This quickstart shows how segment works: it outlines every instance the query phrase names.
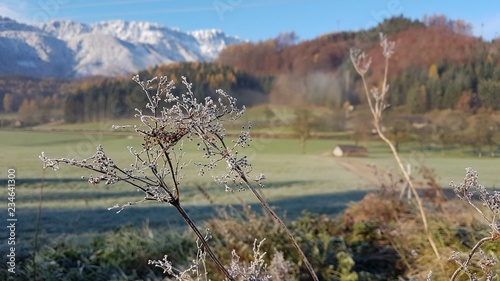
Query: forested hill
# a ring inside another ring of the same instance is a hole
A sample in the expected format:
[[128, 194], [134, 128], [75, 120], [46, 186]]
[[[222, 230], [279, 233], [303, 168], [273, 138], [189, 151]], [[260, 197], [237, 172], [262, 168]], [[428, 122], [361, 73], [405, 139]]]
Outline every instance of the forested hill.
[[312, 40], [297, 43], [294, 34], [285, 34], [274, 39], [256, 43], [248, 43], [230, 46], [223, 50], [217, 59], [220, 63], [238, 68], [259, 77], [273, 76], [275, 81], [270, 91], [270, 102], [297, 101], [340, 108], [346, 102], [353, 104], [363, 103], [365, 98], [361, 95], [359, 79], [353, 70], [349, 56], [350, 49], [354, 47], [362, 49], [372, 58], [371, 70], [368, 74], [370, 84], [375, 85], [383, 73], [384, 60], [379, 43], [380, 31], [388, 35], [390, 39], [396, 42], [396, 52], [389, 62], [389, 75], [391, 87], [390, 102], [392, 106], [407, 106], [408, 110], [414, 113], [422, 113], [433, 109], [460, 108], [473, 112], [482, 106], [500, 109], [500, 88], [500, 74], [499, 59], [500, 41], [486, 42], [480, 38], [472, 36], [472, 26], [461, 20], [451, 20], [442, 15], [425, 17], [422, 21], [411, 20], [401, 17], [389, 18], [375, 28], [366, 31], [331, 33]]
[[226, 65], [229, 65], [248, 72], [258, 76], [278, 75], [288, 73], [304, 73], [316, 71], [334, 71], [343, 63], [348, 54], [349, 48], [356, 45], [359, 34], [355, 32], [341, 32], [322, 36], [310, 41], [306, 41], [296, 44], [296, 38], [294, 33], [283, 34], [283, 36], [265, 41], [254, 43], [246, 43], [226, 47], [220, 54], [216, 61]]
[[[464, 63], [476, 59], [481, 47], [489, 46], [480, 39], [471, 36], [472, 27], [461, 20], [449, 20], [443, 16], [425, 17], [425, 22], [398, 17], [387, 19], [376, 27], [365, 31], [351, 32], [342, 32], [326, 34], [315, 39], [296, 43], [297, 39], [294, 33], [286, 33], [272, 39], [255, 43], [250, 42], [226, 47], [219, 55], [218, 62], [235, 67], [255, 75], [277, 75], [287, 73], [308, 73], [316, 71], [335, 71], [344, 63], [349, 56], [349, 49], [355, 47], [367, 50], [369, 54], [377, 53], [379, 49], [378, 45], [380, 32], [386, 34], [397, 43], [397, 54], [393, 62], [397, 70], [392, 75], [400, 74], [402, 69], [412, 66], [428, 66], [433, 63], [441, 61], [453, 63]], [[375, 66], [379, 64], [374, 61]]]

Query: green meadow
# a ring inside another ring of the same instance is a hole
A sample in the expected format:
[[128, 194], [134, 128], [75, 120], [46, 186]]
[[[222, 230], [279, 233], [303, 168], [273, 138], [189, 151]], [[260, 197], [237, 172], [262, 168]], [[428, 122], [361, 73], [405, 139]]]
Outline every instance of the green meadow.
[[[71, 128], [65, 126], [64, 130], [0, 131], [1, 157], [3, 170], [1, 176], [4, 183], [8, 167], [16, 169], [16, 210], [19, 220], [19, 237], [29, 240], [33, 236], [38, 207], [41, 206], [41, 233], [47, 237], [70, 236], [85, 236], [112, 230], [124, 224], [141, 225], [147, 221], [152, 227], [183, 227], [182, 221], [169, 206], [149, 202], [136, 206], [128, 207], [119, 213], [107, 209], [117, 204], [139, 201], [143, 195], [130, 187], [119, 184], [110, 186], [89, 184], [80, 177], [89, 175], [88, 171], [62, 165], [59, 171], [43, 170], [42, 163], [38, 158], [42, 151], [49, 157], [87, 158], [93, 154], [97, 145], [102, 144], [107, 154], [123, 167], [132, 163], [133, 158], [127, 149], [128, 145], [139, 149], [141, 141], [132, 131], [118, 130], [88, 131], [83, 127]], [[342, 165], [341, 161], [330, 154], [336, 144], [345, 142], [332, 139], [314, 139], [307, 142], [307, 151], [302, 155], [298, 139], [273, 139], [257, 138], [252, 141], [251, 147], [241, 151], [248, 156], [253, 166], [251, 175], [256, 176], [263, 172], [266, 176], [265, 187], [261, 191], [281, 215], [290, 218], [298, 217], [303, 210], [315, 213], [336, 214], [351, 202], [360, 200], [367, 190], [377, 189], [377, 183]], [[202, 153], [196, 149], [195, 143], [184, 142], [183, 148], [186, 153], [185, 160], [192, 159], [182, 182], [181, 201], [195, 221], [200, 223], [216, 214], [214, 208], [231, 205], [238, 206], [244, 203], [260, 210], [253, 195], [248, 191], [225, 192], [224, 188], [214, 183], [211, 176], [223, 174], [224, 166], [198, 177], [198, 169], [194, 163], [203, 162]], [[453, 180], [459, 182], [463, 179], [465, 166], [478, 169], [481, 182], [491, 187], [500, 186], [498, 158], [463, 156], [421, 151], [409, 145], [403, 148], [402, 155], [405, 160], [415, 166], [424, 165], [435, 170], [439, 184], [445, 187]], [[373, 164], [380, 171], [397, 173], [396, 164], [385, 146], [378, 142], [365, 143], [369, 150], [369, 157], [349, 159], [363, 168], [364, 173], [371, 172]], [[200, 192], [200, 188], [208, 193], [208, 197]], [[6, 201], [6, 193], [4, 188], [2, 194]]]

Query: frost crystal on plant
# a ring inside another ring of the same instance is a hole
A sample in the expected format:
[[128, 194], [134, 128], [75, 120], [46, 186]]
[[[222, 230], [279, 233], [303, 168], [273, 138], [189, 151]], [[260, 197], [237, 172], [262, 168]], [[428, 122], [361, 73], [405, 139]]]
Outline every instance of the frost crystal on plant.
[[[476, 191], [480, 200], [483, 204], [486, 207], [494, 214], [500, 214], [500, 192], [495, 190], [492, 194], [488, 192], [484, 185], [478, 183], [478, 175], [477, 171], [476, 171], [469, 167], [470, 168], [466, 168], [466, 175], [463, 182], [461, 184], [457, 185], [452, 182], [450, 184], [457, 196], [463, 200], [465, 200], [472, 204], [471, 200], [474, 194], [474, 192], [470, 190], [474, 187]], [[478, 209], [479, 212], [484, 216], [483, 212]]]
[[266, 254], [265, 252], [263, 253], [260, 252], [260, 248], [265, 240], [265, 238], [258, 243], [256, 238], [253, 245], [253, 255], [254, 259], [250, 263], [249, 265], [241, 264], [239, 256], [234, 249], [232, 252], [232, 258], [229, 273], [234, 277], [241, 277], [245, 280], [271, 280], [272, 276], [268, 273], [267, 269], [267, 265], [263, 259]]

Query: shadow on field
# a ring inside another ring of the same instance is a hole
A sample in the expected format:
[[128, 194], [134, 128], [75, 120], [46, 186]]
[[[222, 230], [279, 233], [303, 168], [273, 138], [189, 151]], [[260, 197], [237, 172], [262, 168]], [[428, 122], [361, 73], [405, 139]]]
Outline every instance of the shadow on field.
[[[335, 215], [343, 211], [347, 207], [350, 202], [356, 202], [361, 200], [368, 191], [350, 191], [348, 192], [329, 194], [321, 194], [297, 197], [280, 200], [271, 201], [270, 204], [279, 215], [285, 215], [286, 219], [293, 220], [300, 216], [305, 209], [309, 212], [320, 214]], [[257, 204], [252, 204], [254, 209], [260, 210], [259, 205]]]
[[[147, 220], [150, 228], [175, 229], [185, 229], [185, 224], [180, 216], [172, 206], [145, 204], [126, 208], [119, 213], [115, 210], [84, 208], [42, 209], [40, 220], [40, 235], [52, 237], [71, 234], [76, 235], [88, 233], [99, 233], [113, 230], [125, 224], [140, 228]], [[315, 213], [334, 215], [344, 210], [351, 201], [360, 201], [367, 191], [350, 191], [352, 192], [306, 196], [295, 198], [271, 201], [270, 204], [280, 216], [284, 216], [288, 220], [293, 220], [300, 216], [303, 210]], [[19, 236], [29, 240], [34, 235], [37, 212], [33, 209], [25, 210], [20, 209], [17, 213], [18, 222], [17, 226]], [[213, 208], [222, 209], [229, 209], [228, 205], [218, 205], [213, 207], [208, 205], [200, 206], [193, 206], [187, 205], [183, 207], [201, 229], [204, 222], [216, 216], [218, 212]], [[250, 208], [258, 212], [262, 211], [259, 203], [249, 204]], [[242, 210], [242, 205], [232, 205], [237, 210]]]
[[[91, 204], [93, 200], [104, 200], [136, 196], [138, 201], [142, 194], [142, 193], [127, 186], [123, 187], [111, 186], [89, 186], [85, 180], [79, 179], [71, 179], [53, 179], [45, 180], [45, 186], [51, 187], [50, 191], [43, 194], [43, 202], [45, 204], [51, 201], [57, 202], [63, 200], [84, 200]], [[305, 185], [306, 181], [282, 181], [278, 182], [266, 183], [266, 189], [291, 187], [297, 185]], [[38, 202], [40, 196], [36, 186], [37, 192], [25, 194], [21, 197], [24, 202]], [[199, 191], [193, 188], [182, 191], [184, 196], [192, 196], [199, 193]], [[212, 185], [203, 188], [208, 192], [221, 190], [220, 186]], [[30, 184], [41, 183], [41, 179], [32, 179], [24, 180], [23, 178], [22, 183]], [[62, 187], [59, 189], [53, 186], [55, 184]], [[75, 183], [80, 185], [72, 187]], [[27, 187], [31, 187], [35, 185], [27, 185]], [[313, 198], [312, 200], [317, 200]]]
[[284, 181], [266, 182], [264, 183], [266, 188], [266, 189], [277, 188], [285, 187], [289, 186], [300, 185], [308, 185], [306, 184], [311, 182], [307, 180], [290, 180], [288, 181]]
[[[102, 190], [101, 192], [77, 191], [72, 191], [64, 190], [59, 192], [51, 190], [50, 193], [43, 193], [43, 202], [48, 203], [49, 201], [70, 200], [80, 199], [81, 200], [86, 200], [90, 202], [95, 199], [107, 199], [122, 198], [128, 196], [135, 196], [143, 194], [137, 192], [139, 191], [129, 190], [108, 192], [107, 190]], [[22, 196], [22, 200], [27, 201], [38, 201], [40, 194], [35, 193], [31, 194]], [[138, 200], [142, 197], [138, 196], [136, 200]]]
[[[18, 185], [25, 184], [33, 185], [34, 184], [41, 184], [43, 181], [45, 184], [64, 183], [70, 183], [81, 182], [85, 183], [87, 181], [86, 180], [79, 178], [48, 178], [44, 179], [38, 178], [24, 178], [20, 179], [17, 179], [16, 182]], [[0, 181], [7, 181], [7, 179], [0, 179]]]

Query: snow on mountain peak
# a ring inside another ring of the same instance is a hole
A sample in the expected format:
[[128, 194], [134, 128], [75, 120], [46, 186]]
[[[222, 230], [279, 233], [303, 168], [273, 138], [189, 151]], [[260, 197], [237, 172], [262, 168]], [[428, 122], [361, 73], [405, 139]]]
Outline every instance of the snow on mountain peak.
[[168, 32], [176, 33], [178, 32], [156, 23], [118, 20], [114, 20], [112, 21], [105, 21], [94, 24], [92, 26], [95, 32], [99, 32], [114, 36], [115, 36], [121, 40], [147, 44], [157, 44]]
[[7, 17], [2, 17], [0, 14], [0, 32], [9, 30], [10, 31], [38, 31], [37, 27], [32, 26], [22, 23], [16, 21], [12, 19]]
[[194, 37], [198, 42], [200, 46], [201, 52], [203, 55], [212, 59], [216, 58], [219, 53], [226, 47], [229, 45], [243, 42], [245, 41], [235, 37], [229, 37], [224, 34], [221, 30], [215, 29], [208, 29], [206, 30], [200, 30], [189, 32], [187, 33]]
[[39, 24], [38, 27], [44, 31], [54, 36], [59, 39], [68, 40], [78, 35], [91, 32], [91, 28], [87, 25], [69, 20], [54, 20], [43, 24]]
[[[63, 73], [65, 78], [95, 75], [104, 75], [108, 76], [123, 75], [158, 64], [179, 61], [209, 61], [213, 59], [228, 45], [243, 42], [240, 38], [227, 36], [222, 31], [214, 29], [183, 32], [176, 28], [170, 28], [157, 23], [119, 20], [106, 21], [90, 24], [86, 24], [68, 20], [54, 20], [47, 23], [30, 25], [21, 23], [0, 16], [0, 61], [7, 62], [0, 69], [0, 74], [13, 73], [25, 74], [35, 76], [45, 76], [60, 77]], [[26, 50], [30, 50], [28, 60]]]

